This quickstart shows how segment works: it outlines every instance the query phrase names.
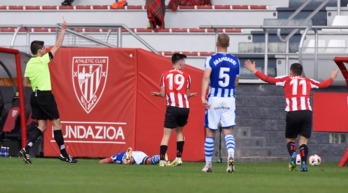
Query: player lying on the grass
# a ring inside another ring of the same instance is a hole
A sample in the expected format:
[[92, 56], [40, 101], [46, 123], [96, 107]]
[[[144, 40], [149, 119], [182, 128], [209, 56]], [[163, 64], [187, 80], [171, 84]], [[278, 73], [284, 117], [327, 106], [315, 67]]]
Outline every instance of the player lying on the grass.
[[[150, 157], [145, 153], [141, 151], [133, 151], [131, 147], [130, 147], [124, 152], [116, 153], [116, 154], [110, 157], [105, 158], [99, 161], [100, 164], [112, 163], [121, 164], [128, 164], [147, 165], [154, 165], [158, 164], [160, 160], [160, 156], [159, 155], [155, 155], [151, 157]], [[166, 160], [169, 164], [168, 158]]]

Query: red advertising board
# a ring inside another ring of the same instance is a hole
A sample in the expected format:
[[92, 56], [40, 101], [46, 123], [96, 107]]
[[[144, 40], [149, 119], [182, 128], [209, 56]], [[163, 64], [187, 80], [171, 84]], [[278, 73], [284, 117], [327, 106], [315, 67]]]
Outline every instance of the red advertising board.
[[333, 93], [315, 92], [313, 95], [313, 130], [319, 132], [348, 132], [348, 92], [342, 93]]
[[[58, 106], [66, 148], [70, 154], [76, 157], [107, 157], [119, 152], [124, 151], [129, 147], [143, 151], [149, 155], [158, 154], [160, 141], [163, 133], [163, 125], [165, 109], [165, 99], [151, 96], [151, 91], [158, 91], [160, 77], [163, 72], [172, 68], [170, 60], [161, 56], [140, 49], [80, 48], [61, 48], [50, 64], [52, 87]], [[200, 97], [190, 99], [191, 109], [188, 125], [183, 129], [186, 140], [183, 158], [187, 161], [198, 161], [204, 159], [204, 130], [203, 126], [204, 110], [200, 102]], [[51, 126], [49, 126], [44, 137], [44, 156], [56, 156], [60, 154], [55, 142]], [[197, 93], [200, 89], [202, 71], [188, 66], [185, 70], [191, 75], [193, 82], [191, 90]], [[169, 146], [169, 156], [174, 158], [176, 149], [175, 136], [172, 136]]]

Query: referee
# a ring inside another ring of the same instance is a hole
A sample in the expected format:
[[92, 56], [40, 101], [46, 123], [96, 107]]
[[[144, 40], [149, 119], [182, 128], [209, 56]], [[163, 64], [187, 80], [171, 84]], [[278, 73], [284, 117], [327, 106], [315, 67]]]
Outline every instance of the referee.
[[20, 155], [25, 163], [30, 164], [32, 163], [29, 153], [31, 148], [37, 139], [47, 128], [47, 120], [49, 120], [53, 128], [54, 136], [56, 142], [60, 150], [60, 160], [70, 163], [76, 163], [77, 160], [68, 155], [64, 143], [63, 135], [61, 130], [62, 126], [59, 118], [59, 114], [56, 102], [51, 90], [52, 89], [51, 84], [49, 68], [48, 64], [62, 45], [67, 25], [63, 17], [62, 30], [59, 37], [56, 42], [55, 46], [47, 53], [43, 41], [35, 41], [31, 42], [31, 50], [33, 57], [28, 61], [24, 75], [24, 85], [28, 87], [32, 87], [33, 92], [30, 101], [32, 112], [32, 118], [37, 120], [39, 126], [33, 130], [29, 137], [27, 146], [19, 151]]

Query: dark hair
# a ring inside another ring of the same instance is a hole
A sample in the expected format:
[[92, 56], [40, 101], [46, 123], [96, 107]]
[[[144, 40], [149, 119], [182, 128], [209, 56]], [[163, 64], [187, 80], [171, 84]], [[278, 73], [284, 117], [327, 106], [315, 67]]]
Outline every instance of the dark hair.
[[174, 53], [171, 58], [172, 62], [172, 64], [176, 64], [179, 60], [185, 59], [188, 57], [186, 55], [177, 53]]
[[37, 40], [33, 41], [32, 40], [30, 48], [33, 55], [36, 55], [38, 51], [39, 50], [43, 48], [44, 46], [44, 41], [40, 41]]
[[290, 68], [290, 69], [293, 73], [294, 75], [298, 76], [302, 75], [303, 71], [303, 67], [302, 66], [300, 63], [293, 63]]
[[229, 46], [229, 37], [228, 35], [223, 33], [224, 34], [219, 34], [217, 40], [217, 46], [224, 48], [230, 47]]

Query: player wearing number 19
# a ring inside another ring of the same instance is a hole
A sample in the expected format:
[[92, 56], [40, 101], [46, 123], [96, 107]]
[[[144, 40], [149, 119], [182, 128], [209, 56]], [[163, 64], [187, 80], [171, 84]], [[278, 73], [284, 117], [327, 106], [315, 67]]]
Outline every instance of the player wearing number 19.
[[309, 78], [302, 77], [303, 69], [302, 65], [298, 63], [293, 63], [290, 68], [290, 76], [270, 77], [257, 70], [256, 71], [255, 62], [252, 63], [250, 60], [245, 60], [245, 67], [255, 74], [259, 78], [264, 81], [275, 85], [284, 87], [284, 91], [286, 103], [285, 111], [287, 112], [286, 117], [286, 129], [285, 133], [287, 148], [290, 155], [289, 169], [292, 171], [296, 168], [296, 139], [299, 135], [299, 142], [301, 161], [301, 172], [308, 172], [307, 166], [308, 148], [307, 144], [308, 140], [311, 136], [312, 120], [312, 114], [310, 102], [310, 93], [312, 88], [325, 88], [332, 84], [338, 73], [338, 70], [332, 71], [331, 77], [324, 81], [318, 82]]
[[[229, 36], [225, 34], [220, 34], [217, 39], [216, 45], [217, 49], [217, 53], [214, 54], [206, 59], [205, 68], [202, 83], [202, 89], [201, 98], [203, 106], [206, 108], [205, 117], [205, 121], [206, 135], [204, 147], [206, 164], [202, 170], [204, 172], [212, 172], [212, 158], [214, 150], [214, 143], [215, 133], [218, 129], [218, 125], [220, 124], [224, 134], [228, 156], [227, 157], [227, 170], [225, 171], [231, 173], [235, 171], [234, 153], [235, 147], [235, 140], [232, 132], [235, 125], [235, 111], [236, 107], [235, 102], [236, 87], [239, 79], [240, 63], [238, 58], [226, 52], [229, 45]], [[206, 96], [208, 88], [209, 87], [208, 99]]]
[[160, 147], [160, 161], [159, 166], [166, 166], [165, 155], [168, 147], [168, 143], [173, 129], [175, 129], [177, 138], [177, 150], [176, 159], [169, 165], [176, 166], [183, 164], [181, 159], [184, 145], [183, 128], [187, 123], [187, 121], [189, 114], [189, 98], [196, 95], [196, 93], [190, 93], [191, 78], [190, 75], [183, 71], [185, 65], [185, 61], [186, 55], [176, 53], [172, 55], [172, 59], [173, 69], [167, 71], [162, 74], [161, 79], [160, 92], [152, 92], [152, 96], [166, 97], [167, 105], [164, 124], [164, 131]]

